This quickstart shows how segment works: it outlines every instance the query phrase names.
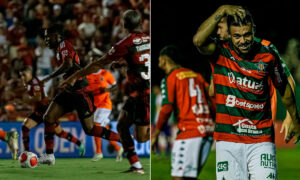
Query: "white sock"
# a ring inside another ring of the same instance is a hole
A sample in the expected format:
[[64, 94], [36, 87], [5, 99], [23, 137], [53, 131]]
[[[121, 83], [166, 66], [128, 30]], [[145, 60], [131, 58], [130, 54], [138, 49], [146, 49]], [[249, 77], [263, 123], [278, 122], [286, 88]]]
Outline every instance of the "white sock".
[[136, 168], [142, 168], [142, 164], [140, 162], [141, 161], [136, 162], [130, 165]]

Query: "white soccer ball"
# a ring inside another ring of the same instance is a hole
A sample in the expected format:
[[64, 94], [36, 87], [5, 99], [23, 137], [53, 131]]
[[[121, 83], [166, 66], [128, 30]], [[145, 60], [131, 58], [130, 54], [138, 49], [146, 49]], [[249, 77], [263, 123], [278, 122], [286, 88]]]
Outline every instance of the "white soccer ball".
[[26, 152], [21, 153], [19, 157], [20, 166], [23, 168], [35, 168], [37, 166], [38, 162], [38, 158], [36, 154], [35, 153], [24, 151]]

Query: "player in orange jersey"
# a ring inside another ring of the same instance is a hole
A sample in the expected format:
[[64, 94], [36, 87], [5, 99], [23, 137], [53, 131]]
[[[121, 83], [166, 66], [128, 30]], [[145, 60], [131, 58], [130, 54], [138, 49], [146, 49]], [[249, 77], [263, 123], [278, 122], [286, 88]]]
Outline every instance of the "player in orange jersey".
[[[110, 91], [111, 91], [116, 88], [116, 81], [112, 74], [107, 70], [105, 69], [101, 69], [97, 72], [91, 74], [87, 76], [87, 80], [89, 81], [89, 86], [85, 88], [88, 91], [93, 92], [94, 98], [94, 104], [96, 108], [96, 110], [94, 114], [94, 123], [95, 125], [104, 127], [109, 128], [108, 124], [110, 120], [109, 116], [111, 113], [112, 107], [112, 103], [110, 97]], [[101, 138], [97, 137], [94, 137], [96, 148], [96, 152], [92, 160], [93, 161], [97, 161], [104, 157], [101, 151]], [[109, 141], [110, 144], [114, 147], [117, 152], [116, 161], [119, 162], [122, 160], [123, 148], [118, 145], [115, 141]]]
[[182, 67], [178, 64], [180, 60], [181, 55], [177, 47], [173, 46], [166, 46], [160, 51], [159, 62], [159, 66], [167, 75], [162, 81], [161, 85], [162, 93], [162, 106], [159, 115], [158, 121], [154, 132], [151, 138], [151, 145], [154, 145], [160, 132], [166, 124], [172, 112], [175, 112], [179, 130], [172, 149], [172, 167], [171, 174], [173, 180], [196, 179], [208, 156], [212, 144], [213, 122], [211, 110], [209, 104], [210, 99], [207, 90], [208, 84], [200, 74], [196, 73], [189, 69]]
[[0, 131], [0, 140], [2, 140], [6, 142], [11, 152], [12, 158], [14, 160], [18, 159], [17, 158], [18, 148], [18, 133], [15, 131], [8, 132], [1, 130]]
[[[274, 143], [274, 130], [272, 118], [270, 99], [270, 82], [278, 89], [283, 101], [293, 120], [286, 139], [288, 142], [293, 135], [297, 137], [295, 143], [299, 141], [300, 135], [300, 120], [296, 105], [295, 95], [282, 66], [277, 52], [272, 48], [263, 43], [256, 41], [254, 37], [255, 31], [255, 26], [251, 14], [246, 10], [239, 6], [223, 5], [216, 10], [208, 19], [201, 24], [193, 40], [195, 45], [202, 54], [208, 55], [212, 55], [211, 61], [214, 67], [213, 74], [213, 79], [215, 87], [216, 103], [217, 104], [216, 123], [214, 134], [214, 138], [216, 141], [217, 179], [266, 179], [268, 178], [277, 179], [277, 170], [276, 151]], [[220, 41], [210, 42], [209, 36], [216, 30], [218, 22], [224, 15], [228, 15], [227, 19], [228, 31], [231, 38], [227, 41]]]

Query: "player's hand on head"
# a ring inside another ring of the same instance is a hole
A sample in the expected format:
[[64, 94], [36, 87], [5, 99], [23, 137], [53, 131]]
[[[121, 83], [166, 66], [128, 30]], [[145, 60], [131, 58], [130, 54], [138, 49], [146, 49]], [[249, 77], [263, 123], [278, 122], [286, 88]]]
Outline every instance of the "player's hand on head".
[[224, 5], [223, 7], [225, 11], [225, 14], [230, 15], [234, 17], [234, 18], [236, 22], [238, 17], [242, 19], [245, 18], [246, 14], [245, 9], [240, 6], [232, 5]]

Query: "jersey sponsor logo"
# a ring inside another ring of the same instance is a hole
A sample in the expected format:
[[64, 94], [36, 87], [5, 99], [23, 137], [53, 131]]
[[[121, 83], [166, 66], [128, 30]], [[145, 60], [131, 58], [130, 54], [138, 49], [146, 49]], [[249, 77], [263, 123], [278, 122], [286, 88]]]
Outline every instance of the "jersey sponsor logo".
[[141, 44], [143, 41], [141, 38], [135, 38], [134, 40], [133, 38], [133, 43], [137, 45]]
[[261, 160], [260, 165], [261, 166], [265, 168], [275, 169], [276, 167], [276, 156], [275, 154], [263, 153], [262, 155], [261, 153], [260, 160]]
[[228, 95], [226, 101], [226, 106], [231, 107], [239, 106], [247, 108], [256, 110], [260, 110], [264, 108], [264, 104], [262, 103], [249, 103], [246, 101], [242, 101], [237, 99], [236, 96], [232, 95]]
[[250, 75], [252, 73], [251, 70], [247, 70], [245, 67], [241, 67], [241, 70], [244, 71], [248, 72]]
[[229, 72], [231, 73], [228, 73], [229, 82], [230, 84], [234, 83], [239, 87], [245, 89], [256, 91], [259, 91], [263, 89], [263, 83], [262, 81], [260, 82], [259, 83], [251, 80], [246, 77], [242, 78], [243, 77], [236, 77], [233, 72]]
[[229, 167], [228, 166], [228, 161], [221, 161], [223, 162], [218, 162], [217, 165], [217, 171], [220, 172], [224, 171], [228, 171]]
[[150, 43], [146, 43], [148, 44], [144, 44], [142, 45], [136, 46], [136, 51], [139, 52], [147, 50], [150, 50]]
[[[239, 133], [244, 133], [251, 134], [255, 135], [260, 134], [264, 131], [260, 130], [259, 131], [252, 121], [246, 118], [247, 119], [238, 120], [238, 122], [232, 125], [234, 126], [238, 126], [237, 131]], [[244, 123], [247, 122], [248, 124]]]
[[60, 47], [61, 49], [65, 47], [66, 45], [65, 46], [65, 41], [63, 41], [60, 43]]

